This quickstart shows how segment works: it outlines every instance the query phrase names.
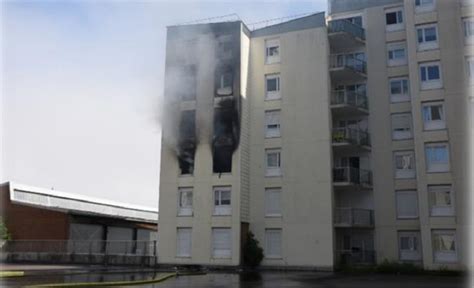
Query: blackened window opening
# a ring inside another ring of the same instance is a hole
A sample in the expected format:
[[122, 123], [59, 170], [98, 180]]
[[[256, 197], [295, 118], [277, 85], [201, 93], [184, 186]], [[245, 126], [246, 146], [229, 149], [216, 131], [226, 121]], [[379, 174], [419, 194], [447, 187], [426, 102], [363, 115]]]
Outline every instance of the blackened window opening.
[[221, 68], [216, 70], [216, 80], [215, 78], [216, 86], [216, 96], [231, 96], [233, 93], [233, 69], [229, 66], [225, 66]]
[[194, 161], [197, 141], [196, 138], [195, 111], [191, 110], [192, 111], [182, 111], [179, 126], [178, 156], [179, 166], [182, 174], [193, 174], [194, 170]]
[[238, 118], [234, 100], [232, 99], [221, 103], [220, 108], [216, 108], [214, 112], [214, 121], [213, 144], [213, 173], [226, 173], [231, 172], [232, 166], [232, 154], [238, 144]]

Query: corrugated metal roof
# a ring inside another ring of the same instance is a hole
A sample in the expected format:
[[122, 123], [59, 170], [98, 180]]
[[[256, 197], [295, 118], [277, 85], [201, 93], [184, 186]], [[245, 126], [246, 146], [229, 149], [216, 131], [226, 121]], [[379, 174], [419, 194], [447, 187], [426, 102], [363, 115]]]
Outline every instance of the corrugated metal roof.
[[10, 200], [16, 204], [26, 205], [53, 210], [65, 212], [73, 212], [77, 214], [88, 215], [97, 215], [107, 217], [117, 218], [134, 221], [151, 222], [157, 223], [158, 219], [158, 210], [154, 208], [117, 202], [75, 194], [35, 187], [21, 184], [13, 182], [9, 182]]

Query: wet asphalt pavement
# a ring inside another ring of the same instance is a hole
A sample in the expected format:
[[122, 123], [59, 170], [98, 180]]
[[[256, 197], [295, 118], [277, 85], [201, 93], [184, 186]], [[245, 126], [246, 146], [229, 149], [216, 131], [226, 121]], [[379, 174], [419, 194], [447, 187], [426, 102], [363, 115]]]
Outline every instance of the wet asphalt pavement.
[[[447, 276], [405, 275], [385, 275], [375, 274], [351, 276], [347, 275], [332, 275], [309, 272], [263, 272], [261, 273], [210, 273], [205, 275], [183, 276], [172, 278], [158, 284], [135, 286], [122, 286], [126, 287], [169, 288], [180, 288], [189, 287], [202, 288], [206, 287], [215, 288], [238, 288], [242, 287], [255, 288], [301, 287], [306, 288], [401, 288], [455, 288], [468, 287], [467, 280], [462, 277]], [[36, 275], [13, 278], [4, 278], [1, 287], [22, 287], [27, 285], [53, 283], [76, 282], [90, 282], [136, 280], [141, 280], [159, 277], [167, 273], [97, 273], [88, 273], [73, 275]]]

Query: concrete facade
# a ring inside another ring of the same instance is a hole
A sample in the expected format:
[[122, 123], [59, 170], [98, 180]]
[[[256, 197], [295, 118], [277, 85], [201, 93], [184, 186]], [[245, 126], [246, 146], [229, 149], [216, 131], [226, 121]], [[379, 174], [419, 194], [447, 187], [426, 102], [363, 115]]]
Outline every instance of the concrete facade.
[[[159, 261], [164, 264], [241, 265], [241, 251], [247, 229], [253, 232], [266, 252], [262, 265], [330, 270], [340, 264], [379, 263], [385, 260], [417, 263], [428, 269], [440, 268], [463, 269], [467, 266], [468, 202], [468, 147], [469, 99], [466, 95], [469, 79], [464, 68], [472, 49], [465, 43], [462, 20], [473, 15], [472, 9], [457, 1], [422, 1], [425, 5], [416, 5], [413, 0], [361, 1], [329, 0], [330, 14], [327, 18], [321, 13], [252, 31], [241, 22], [234, 22], [173, 26], [168, 28], [165, 91], [166, 111], [164, 119], [160, 189]], [[227, 100], [233, 102], [224, 119], [219, 116]], [[182, 77], [175, 71], [187, 66], [191, 72]], [[189, 115], [194, 115], [190, 129], [184, 128]], [[232, 81], [224, 77], [220, 71], [231, 71]], [[232, 150], [220, 150], [226, 145], [234, 145]], [[185, 82], [195, 83], [195, 88], [189, 88]], [[441, 116], [443, 121], [432, 121]]]

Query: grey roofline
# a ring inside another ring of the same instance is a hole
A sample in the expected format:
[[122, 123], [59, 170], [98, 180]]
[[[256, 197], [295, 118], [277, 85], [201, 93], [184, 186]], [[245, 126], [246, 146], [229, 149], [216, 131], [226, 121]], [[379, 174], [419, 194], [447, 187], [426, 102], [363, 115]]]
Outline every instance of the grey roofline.
[[328, 15], [332, 15], [334, 14], [352, 11], [356, 11], [372, 7], [388, 5], [389, 4], [403, 3], [403, 0], [328, 0]]
[[251, 31], [251, 37], [257, 37], [266, 36], [283, 33], [313, 28], [322, 27], [326, 26], [325, 12], [323, 11], [299, 18], [293, 19], [286, 22], [281, 23], [269, 26], [255, 30]]

